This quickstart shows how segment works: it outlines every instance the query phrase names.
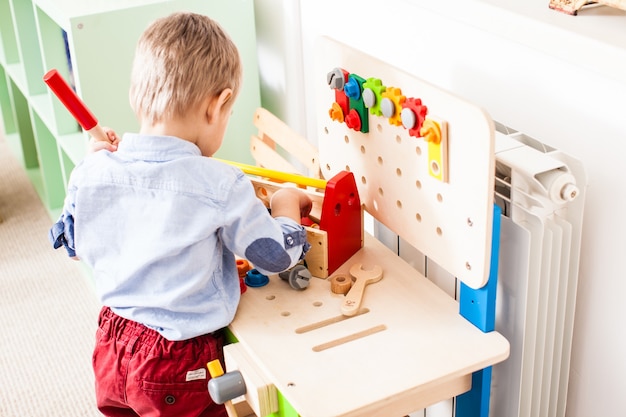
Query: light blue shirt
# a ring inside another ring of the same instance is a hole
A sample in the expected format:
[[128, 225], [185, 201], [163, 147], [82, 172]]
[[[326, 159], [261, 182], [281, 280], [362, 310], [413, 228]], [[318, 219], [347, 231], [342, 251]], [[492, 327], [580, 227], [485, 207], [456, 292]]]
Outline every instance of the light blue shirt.
[[195, 144], [173, 137], [125, 134], [116, 152], [100, 151], [86, 157], [72, 172], [62, 215], [49, 234], [55, 248], [65, 246], [70, 255], [76, 255], [93, 269], [97, 294], [104, 305], [108, 306], [117, 314], [155, 329], [169, 340], [186, 340], [227, 326], [233, 319], [240, 297], [239, 279], [236, 268], [235, 255], [248, 259], [259, 271], [269, 275], [291, 268], [304, 254], [308, 246], [304, 229], [291, 219], [283, 217], [273, 219], [257, 197], [249, 180], [239, 169], [203, 156]]

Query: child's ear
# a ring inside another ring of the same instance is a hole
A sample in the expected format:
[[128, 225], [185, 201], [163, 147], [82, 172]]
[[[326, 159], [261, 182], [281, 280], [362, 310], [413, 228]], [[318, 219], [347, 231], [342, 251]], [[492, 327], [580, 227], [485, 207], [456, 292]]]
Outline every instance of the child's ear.
[[219, 97], [220, 107], [221, 108], [223, 109], [225, 105], [229, 104], [231, 99], [232, 99], [233, 93], [233, 92], [231, 88], [225, 88], [227, 89], [223, 90]]
[[229, 105], [233, 95], [232, 89], [226, 87], [217, 97], [212, 100], [211, 104], [208, 109], [209, 122], [215, 120], [219, 120], [220, 113], [224, 110], [225, 106]]

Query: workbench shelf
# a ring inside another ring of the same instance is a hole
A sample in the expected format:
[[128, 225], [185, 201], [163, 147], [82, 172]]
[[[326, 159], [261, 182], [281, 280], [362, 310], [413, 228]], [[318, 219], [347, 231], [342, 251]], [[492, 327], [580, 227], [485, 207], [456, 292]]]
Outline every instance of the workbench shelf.
[[50, 69], [55, 68], [71, 85], [104, 126], [109, 126], [119, 134], [137, 129], [137, 123], [128, 102], [130, 69], [136, 41], [147, 25], [155, 19], [182, 10], [208, 15], [220, 22], [238, 46], [245, 69], [243, 86], [220, 155], [225, 158], [250, 162], [247, 150], [247, 141], [253, 131], [251, 116], [260, 103], [253, 0], [226, 1], [176, 0], [95, 0], [87, 2], [79, 0], [0, 0], [0, 113], [5, 136], [10, 148], [28, 172], [43, 202], [54, 217], [62, 204], [70, 171], [85, 155], [88, 137], [61, 103], [47, 88], [41, 77]]

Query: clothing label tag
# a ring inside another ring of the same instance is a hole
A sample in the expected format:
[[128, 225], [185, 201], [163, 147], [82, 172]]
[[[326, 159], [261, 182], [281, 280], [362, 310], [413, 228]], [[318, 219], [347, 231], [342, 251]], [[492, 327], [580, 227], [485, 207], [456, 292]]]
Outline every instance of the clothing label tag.
[[207, 370], [203, 368], [201, 368], [196, 370], [190, 371], [188, 371], [186, 375], [186, 382], [191, 381], [203, 379], [206, 379], [207, 375]]

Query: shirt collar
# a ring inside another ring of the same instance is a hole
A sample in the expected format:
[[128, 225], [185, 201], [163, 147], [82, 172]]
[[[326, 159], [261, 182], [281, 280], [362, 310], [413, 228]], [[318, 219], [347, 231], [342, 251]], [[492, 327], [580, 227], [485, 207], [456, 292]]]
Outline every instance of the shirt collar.
[[161, 136], [145, 135], [130, 133], [125, 133], [118, 146], [117, 153], [121, 155], [127, 155], [135, 159], [139, 159], [147, 161], [165, 161], [190, 156], [201, 156], [201, 151], [196, 145], [188, 141], [172, 136]]

